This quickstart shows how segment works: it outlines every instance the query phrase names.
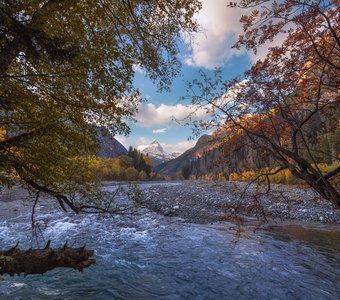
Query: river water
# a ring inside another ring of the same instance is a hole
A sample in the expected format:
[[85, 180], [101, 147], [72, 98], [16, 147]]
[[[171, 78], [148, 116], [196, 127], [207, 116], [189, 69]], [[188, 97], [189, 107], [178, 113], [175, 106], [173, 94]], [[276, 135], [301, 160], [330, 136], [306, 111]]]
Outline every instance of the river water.
[[[299, 226], [278, 226], [254, 232], [249, 228], [243, 228], [241, 232], [234, 224], [226, 223], [204, 225], [187, 223], [178, 218], [168, 218], [144, 210], [137, 214], [103, 219], [92, 215], [82, 216], [74, 216], [59, 212], [55, 213], [39, 212], [39, 219], [49, 219], [46, 228], [42, 227], [38, 235], [41, 243], [42, 237], [46, 240], [51, 239], [53, 247], [61, 247], [66, 240], [75, 246], [82, 246], [85, 241], [88, 248], [95, 249], [96, 264], [80, 273], [69, 269], [56, 269], [45, 274], [16, 277], [3, 276], [0, 280], [0, 299], [242, 299], [340, 299], [340, 230], [327, 231], [318, 229], [305, 229]], [[9, 248], [19, 240], [22, 248], [32, 246], [32, 238], [29, 213], [0, 221], [0, 248]]]

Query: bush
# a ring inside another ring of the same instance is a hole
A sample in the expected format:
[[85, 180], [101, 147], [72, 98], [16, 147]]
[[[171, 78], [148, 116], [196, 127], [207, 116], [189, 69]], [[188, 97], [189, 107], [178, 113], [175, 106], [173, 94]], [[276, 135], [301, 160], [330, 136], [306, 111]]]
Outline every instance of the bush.
[[133, 167], [128, 167], [125, 171], [125, 176], [126, 180], [133, 181], [139, 180], [138, 179], [139, 174], [138, 171]]
[[146, 172], [142, 170], [142, 171], [139, 172], [138, 179], [142, 181], [145, 181], [147, 178], [147, 176]]

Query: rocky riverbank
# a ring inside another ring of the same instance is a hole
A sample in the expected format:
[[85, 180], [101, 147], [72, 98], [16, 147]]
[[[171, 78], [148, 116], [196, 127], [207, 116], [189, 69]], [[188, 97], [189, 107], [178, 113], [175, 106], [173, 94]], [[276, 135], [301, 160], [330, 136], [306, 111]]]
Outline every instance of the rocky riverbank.
[[182, 181], [175, 185], [155, 185], [148, 188], [143, 188], [142, 197], [142, 203], [149, 209], [167, 216], [175, 216], [180, 217], [190, 222], [199, 223], [210, 223], [220, 221], [232, 221], [253, 220], [257, 219], [261, 221], [274, 220], [314, 221], [321, 223], [327, 223], [340, 224], [340, 209], [335, 209], [332, 204], [321, 198], [310, 189], [297, 187], [273, 185], [269, 194], [266, 194], [267, 186], [259, 186], [253, 185], [249, 187], [244, 183], [238, 182], [218, 182], [194, 181]]
[[[113, 205], [122, 212], [128, 207], [127, 214], [144, 214], [148, 209], [168, 217], [179, 217], [188, 222], [204, 224], [222, 221], [240, 222], [247, 221], [255, 221], [255, 223], [274, 220], [281, 223], [285, 221], [304, 222], [316, 222], [320, 224], [340, 224], [340, 211], [327, 201], [322, 199], [311, 190], [307, 188], [273, 185], [269, 195], [265, 194], [267, 187], [253, 185], [247, 188], [245, 183], [237, 182], [181, 181], [177, 182], [148, 182], [136, 185], [122, 184], [125, 191], [115, 197]], [[24, 216], [30, 221], [32, 209], [36, 194], [31, 194], [16, 186], [13, 190], [0, 192], [0, 219], [6, 220]], [[42, 195], [37, 207], [39, 212], [50, 213], [60, 210], [57, 200]], [[102, 184], [104, 190], [115, 190], [121, 183], [106, 182]], [[66, 214], [72, 214], [71, 210]], [[36, 218], [39, 219], [39, 213]]]

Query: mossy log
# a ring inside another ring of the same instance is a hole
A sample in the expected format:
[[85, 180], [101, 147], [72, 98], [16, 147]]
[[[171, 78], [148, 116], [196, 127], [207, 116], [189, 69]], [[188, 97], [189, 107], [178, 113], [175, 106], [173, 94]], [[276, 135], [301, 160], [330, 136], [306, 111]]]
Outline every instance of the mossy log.
[[50, 248], [50, 241], [48, 241], [44, 249], [33, 249], [23, 250], [17, 249], [18, 244], [12, 248], [6, 251], [0, 251], [0, 275], [7, 274], [13, 276], [17, 273], [20, 277], [20, 274], [24, 273], [24, 275], [33, 274], [42, 274], [52, 269], [61, 267], [66, 268], [72, 268], [81, 271], [85, 268], [96, 262], [92, 257], [94, 253], [94, 250], [90, 250], [83, 247], [77, 248], [67, 247], [67, 241], [62, 248]]

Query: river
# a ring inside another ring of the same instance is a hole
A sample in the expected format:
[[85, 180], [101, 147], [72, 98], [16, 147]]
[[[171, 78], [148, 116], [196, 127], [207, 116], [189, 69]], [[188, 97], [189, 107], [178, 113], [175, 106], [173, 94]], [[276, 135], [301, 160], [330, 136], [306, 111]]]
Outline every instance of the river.
[[[42, 227], [38, 235], [42, 247], [42, 236], [45, 240], [52, 239], [52, 247], [60, 247], [67, 239], [71, 245], [80, 246], [85, 242], [88, 248], [95, 249], [96, 264], [80, 273], [69, 269], [56, 269], [45, 274], [16, 277], [3, 276], [0, 280], [0, 299], [171, 299], [340, 299], [340, 230], [326, 231], [327, 228], [305, 228], [296, 225], [278, 226], [253, 232], [252, 228], [240, 228], [230, 223], [220, 223], [207, 225], [186, 223], [182, 219], [165, 217], [143, 210], [136, 214], [109, 218], [99, 218], [93, 215], [74, 216], [60, 212], [47, 212], [42, 210], [38, 212], [40, 220], [48, 220], [46, 227]], [[30, 212], [0, 221], [0, 248], [9, 248], [19, 240], [22, 248], [28, 247], [36, 242], [31, 233]]]

